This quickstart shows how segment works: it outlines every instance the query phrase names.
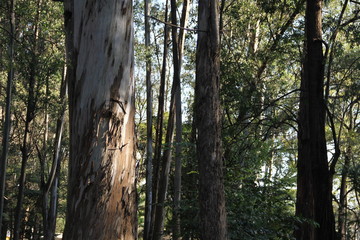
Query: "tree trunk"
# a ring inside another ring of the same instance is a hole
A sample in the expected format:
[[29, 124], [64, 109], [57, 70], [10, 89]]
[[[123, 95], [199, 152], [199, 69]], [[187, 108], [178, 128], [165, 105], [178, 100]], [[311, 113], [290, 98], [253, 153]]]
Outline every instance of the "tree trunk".
[[338, 226], [339, 240], [347, 240], [346, 236], [347, 216], [347, 184], [348, 170], [350, 165], [351, 147], [352, 146], [348, 146], [345, 155], [345, 160], [342, 172], [340, 188], [340, 194], [338, 216]]
[[175, 127], [176, 131], [175, 144], [175, 159], [174, 180], [173, 219], [173, 239], [175, 240], [179, 239], [180, 235], [180, 203], [181, 181], [181, 154], [182, 148], [181, 144], [182, 140], [182, 129], [181, 96], [180, 74], [181, 72], [179, 54], [179, 44], [177, 24], [177, 9], [176, 0], [171, 0], [171, 23], [173, 24], [171, 34], [172, 32], [172, 42], [173, 64], [173, 71], [174, 85], [176, 86], [175, 95]]
[[227, 239], [226, 215], [222, 168], [223, 168], [221, 148], [221, 117], [219, 93], [220, 70], [219, 17], [219, 9], [217, 0], [199, 0], [199, 12], [198, 19], [199, 27], [196, 58], [196, 76], [195, 99], [195, 107], [196, 125], [198, 133], [197, 144], [197, 155], [199, 166], [199, 190], [200, 212], [200, 235], [202, 240], [223, 240]]
[[[62, 136], [64, 126], [65, 118], [67, 91], [67, 83], [65, 75], [66, 68], [64, 68], [63, 78], [60, 95], [60, 99], [62, 100], [61, 107], [57, 121], [56, 131], [55, 135], [54, 144], [54, 151], [50, 174], [49, 173], [48, 182], [44, 183], [43, 190], [43, 202], [44, 210], [43, 208], [44, 216], [44, 240], [52, 240], [55, 234], [56, 220], [57, 196], [58, 186], [58, 182], [60, 171], [60, 161], [61, 157], [60, 156]], [[49, 200], [49, 195], [50, 197], [50, 203]]]
[[9, 68], [7, 81], [6, 92], [6, 102], [5, 117], [5, 121], [3, 130], [2, 153], [1, 157], [0, 178], [0, 235], [4, 229], [2, 229], [3, 223], [4, 199], [5, 195], [6, 177], [6, 172], [8, 155], [9, 143], [9, 139], [11, 124], [11, 107], [12, 87], [14, 75], [14, 43], [15, 21], [15, 10], [14, 6], [15, 4], [15, 0], [11, 0], [10, 2], [9, 27], [10, 25], [9, 38]]
[[[182, 13], [180, 21], [180, 26], [179, 37], [177, 37], [177, 31], [176, 26], [172, 28], [173, 47], [174, 65], [174, 71], [177, 71], [176, 76], [179, 82], [179, 86], [175, 94], [176, 122], [176, 135], [175, 142], [176, 140], [175, 151], [175, 162], [174, 185], [174, 199], [173, 220], [174, 224], [173, 229], [173, 239], [176, 240], [180, 239], [181, 235], [181, 231], [180, 212], [181, 207], [180, 203], [181, 197], [181, 186], [182, 164], [182, 115], [180, 78], [181, 74], [182, 60], [184, 48], [185, 36], [185, 32], [184, 28], [186, 27], [188, 18], [189, 12], [190, 1], [184, 0], [183, 3]], [[172, 24], [177, 26], [177, 21], [176, 14], [177, 10], [176, 5], [176, 1], [172, 1], [171, 9], [172, 19]], [[174, 61], [176, 57], [178, 60]]]
[[[25, 123], [25, 128], [24, 132], [23, 141], [21, 148], [22, 159], [21, 164], [21, 169], [18, 186], [18, 190], [17, 203], [15, 211], [14, 235], [14, 240], [18, 240], [20, 237], [20, 233], [22, 214], [22, 207], [24, 198], [24, 194], [26, 177], [26, 172], [27, 162], [29, 157], [30, 147], [30, 126], [35, 114], [34, 90], [35, 80], [35, 71], [31, 70], [31, 74], [29, 81], [29, 91], [26, 116]], [[35, 69], [35, 66], [31, 68], [31, 69]]]
[[38, 30], [36, 25], [34, 35], [35, 46], [34, 46], [30, 69], [29, 83], [28, 88], [28, 94], [26, 114], [23, 141], [21, 148], [21, 152], [22, 156], [20, 178], [19, 176], [17, 203], [15, 211], [14, 236], [14, 240], [18, 240], [20, 237], [21, 224], [22, 216], [22, 209], [24, 197], [25, 184], [26, 180], [26, 171], [27, 163], [29, 158], [30, 150], [30, 135], [31, 123], [35, 116], [36, 105], [35, 88], [36, 77], [37, 61], [37, 50]]
[[66, 0], [65, 5], [65, 24], [67, 32], [68, 53], [72, 59], [69, 68], [70, 151], [68, 200], [66, 224], [64, 234], [64, 238], [68, 240], [94, 239], [105, 240], [124, 239], [128, 240], [137, 239], [136, 195], [134, 145], [134, 90], [133, 67], [133, 42], [132, 1], [128, 0], [112, 1], [92, 1], [78, 0], [74, 1]]
[[[161, 159], [162, 146], [163, 130], [164, 106], [165, 96], [165, 82], [166, 78], [167, 58], [168, 54], [169, 28], [167, 25], [164, 25], [164, 36], [163, 53], [162, 66], [160, 80], [160, 84], [158, 102], [158, 110], [156, 127], [155, 146], [155, 151], [153, 165], [154, 172], [153, 177], [153, 198], [152, 202], [154, 205], [151, 218], [150, 228], [149, 239], [153, 239], [154, 235], [155, 217], [155, 212], [157, 200], [157, 195], [159, 186], [159, 182]], [[168, 0], [166, 0], [165, 11], [165, 23], [168, 19]]]
[[146, 197], [145, 208], [144, 239], [149, 240], [151, 218], [152, 212], [152, 193], [153, 165], [153, 161], [152, 157], [153, 151], [152, 143], [153, 145], [152, 132], [152, 96], [151, 73], [151, 63], [150, 36], [150, 24], [149, 20], [150, 8], [150, 0], [145, 0], [145, 10], [144, 8], [145, 16], [145, 36], [146, 58], [146, 81], [147, 103], [147, 140], [146, 163]]
[[168, 124], [167, 129], [165, 141], [166, 149], [165, 149], [161, 159], [161, 172], [159, 180], [159, 184], [157, 194], [157, 200], [155, 210], [155, 214], [153, 235], [153, 239], [158, 240], [162, 239], [164, 224], [164, 209], [165, 201], [167, 193], [169, 178], [170, 166], [172, 153], [175, 119], [175, 96], [177, 85], [174, 77], [174, 81], [172, 86], [170, 103]]
[[[322, 15], [321, 11], [322, 5], [322, 0], [307, 0], [305, 30], [306, 33], [305, 56], [303, 66], [303, 73], [301, 85], [299, 117], [298, 152], [298, 165], [296, 215], [301, 218], [306, 218], [298, 224], [295, 234], [297, 240], [331, 240], [335, 239], [335, 227], [332, 203], [332, 178], [330, 173], [327, 159], [327, 155], [325, 133], [325, 112], [324, 91], [323, 87], [324, 83], [324, 61], [322, 47]], [[317, 227], [308, 220], [317, 222]]]

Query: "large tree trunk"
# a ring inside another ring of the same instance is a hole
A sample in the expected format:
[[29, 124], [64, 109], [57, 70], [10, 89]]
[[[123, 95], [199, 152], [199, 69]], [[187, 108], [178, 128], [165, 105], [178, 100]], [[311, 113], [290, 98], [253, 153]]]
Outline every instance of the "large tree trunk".
[[124, 239], [129, 240], [137, 238], [136, 196], [135, 175], [134, 140], [134, 100], [132, 4], [132, 0], [104, 1], [67, 0], [65, 4], [65, 19], [67, 32], [68, 53], [72, 59], [69, 72], [70, 147], [69, 180], [67, 215], [64, 238], [68, 240], [94, 239], [103, 240]]
[[[296, 216], [308, 219], [304, 219], [298, 225], [295, 233], [297, 240], [331, 240], [335, 239], [335, 228], [332, 204], [332, 178], [330, 173], [327, 159], [327, 155], [325, 133], [325, 112], [324, 91], [323, 87], [324, 83], [324, 60], [322, 46], [322, 15], [321, 11], [322, 5], [322, 0], [308, 0], [306, 10], [306, 28], [305, 58], [303, 65], [303, 73], [301, 87], [299, 118], [298, 153], [298, 166]], [[311, 224], [311, 221], [315, 221], [318, 225]]]
[[15, 0], [11, 0], [10, 3], [9, 26], [9, 66], [7, 82], [6, 91], [6, 102], [5, 117], [5, 121], [3, 131], [2, 148], [0, 174], [0, 234], [7, 229], [2, 229], [3, 223], [4, 200], [6, 181], [6, 173], [8, 154], [10, 133], [11, 119], [10, 113], [11, 107], [12, 91], [12, 87], [14, 75], [14, 43], [15, 21], [15, 10], [14, 6], [15, 4]]
[[197, 148], [197, 154], [199, 166], [199, 190], [200, 212], [200, 231], [201, 239], [206, 240], [227, 240], [226, 217], [223, 178], [222, 168], [223, 168], [221, 148], [221, 117], [219, 93], [220, 50], [219, 43], [220, 38], [219, 33], [219, 9], [217, 0], [199, 0], [199, 26], [196, 61], [196, 76], [195, 99], [195, 106], [196, 126], [198, 131]]

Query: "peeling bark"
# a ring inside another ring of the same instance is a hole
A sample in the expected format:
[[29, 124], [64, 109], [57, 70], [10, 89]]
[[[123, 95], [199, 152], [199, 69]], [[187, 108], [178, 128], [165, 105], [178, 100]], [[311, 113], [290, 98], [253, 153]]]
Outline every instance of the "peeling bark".
[[135, 174], [134, 141], [134, 96], [132, 0], [108, 1], [77, 0], [75, 1], [65, 1], [65, 18], [68, 37], [68, 53], [71, 59], [69, 73], [70, 145], [69, 181], [67, 217], [64, 235], [66, 240], [97, 239], [102, 240], [122, 239], [126, 240], [137, 239], [136, 197]]

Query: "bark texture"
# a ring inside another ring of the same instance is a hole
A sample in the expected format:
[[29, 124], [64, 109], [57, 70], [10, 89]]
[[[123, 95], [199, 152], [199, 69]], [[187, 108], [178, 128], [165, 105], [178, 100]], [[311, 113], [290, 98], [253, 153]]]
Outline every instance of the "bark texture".
[[227, 240], [226, 219], [223, 178], [222, 168], [223, 168], [221, 148], [221, 119], [219, 93], [219, 82], [220, 78], [219, 73], [220, 60], [219, 33], [219, 12], [217, 0], [199, 0], [199, 13], [198, 18], [199, 28], [196, 61], [195, 113], [196, 119], [196, 125], [198, 133], [197, 145], [197, 154], [199, 166], [199, 175], [200, 227], [201, 240]]
[[64, 239], [85, 240], [91, 239], [108, 240], [118, 239], [127, 240], [137, 239], [137, 233], [135, 171], [134, 146], [134, 98], [132, 0], [97, 1], [91, 0], [77, 0], [75, 1], [65, 1], [65, 23], [68, 36], [67, 41], [68, 54], [71, 59], [69, 70], [69, 91], [70, 133], [71, 141], [69, 171], [69, 182], [67, 214]]
[[[332, 205], [332, 178], [328, 167], [325, 133], [325, 120], [326, 108], [324, 100], [324, 61], [322, 45], [322, 15], [321, 11], [322, 5], [322, 0], [308, 0], [306, 8], [306, 38], [302, 80], [301, 87], [299, 118], [298, 151], [298, 165], [296, 215], [307, 220], [300, 222], [295, 233], [297, 240], [331, 240], [335, 239], [335, 230], [334, 217]], [[317, 226], [310, 222], [316, 222]]]

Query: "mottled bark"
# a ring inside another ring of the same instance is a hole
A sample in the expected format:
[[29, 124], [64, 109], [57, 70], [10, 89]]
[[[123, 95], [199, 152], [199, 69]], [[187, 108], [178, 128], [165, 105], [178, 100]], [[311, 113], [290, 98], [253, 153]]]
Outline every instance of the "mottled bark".
[[219, 21], [219, 9], [217, 0], [199, 0], [199, 12], [198, 19], [199, 26], [196, 61], [195, 109], [196, 125], [198, 134], [197, 143], [197, 155], [199, 167], [199, 190], [200, 212], [200, 235], [202, 240], [227, 240], [226, 217], [223, 178], [222, 167], [223, 169], [221, 146], [221, 117], [219, 93], [220, 70]]
[[[306, 218], [298, 224], [295, 234], [297, 240], [331, 240], [335, 239], [335, 227], [332, 203], [332, 177], [329, 171], [327, 156], [325, 133], [325, 111], [326, 109], [324, 99], [324, 60], [322, 46], [322, 15], [321, 11], [322, 5], [322, 0], [308, 0], [306, 8], [306, 23], [305, 30], [306, 34], [305, 53], [303, 65], [303, 73], [301, 85], [299, 117], [298, 152], [298, 167], [296, 213], [297, 217]], [[310, 223], [314, 221], [318, 226]]]
[[134, 96], [132, 0], [104, 1], [78, 0], [73, 1], [65, 1], [65, 21], [67, 33], [67, 42], [68, 54], [71, 59], [69, 67], [70, 152], [67, 214], [64, 239], [84, 240], [93, 239], [105, 240], [122, 239], [126, 240], [137, 239], [136, 196], [134, 146]]

